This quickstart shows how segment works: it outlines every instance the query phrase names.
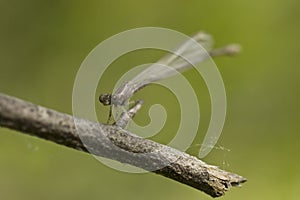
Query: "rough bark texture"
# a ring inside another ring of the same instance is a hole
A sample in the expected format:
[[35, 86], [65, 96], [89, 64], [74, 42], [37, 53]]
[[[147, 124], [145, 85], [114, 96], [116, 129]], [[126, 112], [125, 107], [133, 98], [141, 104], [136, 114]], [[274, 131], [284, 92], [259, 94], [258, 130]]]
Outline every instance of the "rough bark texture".
[[243, 177], [233, 173], [224, 171], [215, 166], [209, 165], [198, 159], [185, 153], [169, 147], [137, 136], [125, 130], [113, 125], [105, 125], [78, 118], [65, 114], [8, 96], [0, 94], [0, 126], [6, 127], [12, 129], [28, 134], [52, 141], [56, 143], [99, 156], [125, 163], [156, 173], [198, 189], [208, 194], [213, 197], [218, 197], [223, 195], [233, 186], [239, 186], [247, 180]]

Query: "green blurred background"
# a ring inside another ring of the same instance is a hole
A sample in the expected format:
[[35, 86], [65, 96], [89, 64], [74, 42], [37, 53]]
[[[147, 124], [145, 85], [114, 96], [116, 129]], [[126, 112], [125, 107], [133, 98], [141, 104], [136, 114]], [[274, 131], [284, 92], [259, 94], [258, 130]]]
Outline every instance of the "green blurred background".
[[[25, 1], [7, 0], [0, 0], [0, 92], [11, 95], [67, 113], [72, 113], [72, 91], [74, 79], [82, 61], [98, 43], [113, 35], [131, 28], [147, 26], [157, 26], [173, 29], [189, 35], [199, 30], [205, 30], [214, 36], [217, 47], [232, 42], [240, 43], [243, 47], [243, 53], [236, 58], [217, 58], [216, 62], [223, 77], [227, 92], [228, 106], [226, 123], [221, 137], [216, 148], [203, 160], [220, 168], [242, 174], [249, 181], [240, 188], [234, 188], [220, 199], [299, 199], [300, 178], [299, 167], [300, 163], [299, 126], [300, 114], [299, 97], [300, 71], [299, 66], [300, 4], [298, 0], [281, 1], [277, 0], [251, 1], [230, 0], [224, 1], [196, 0], [181, 1], [159, 0], [144, 1], [130, 0], [100, 1], [58, 0], [29, 0]], [[0, 199], [7, 200], [44, 199], [163, 199], [212, 199], [208, 196], [192, 188], [154, 174], [132, 174], [122, 173], [105, 166], [89, 155], [48, 142], [9, 130], [0, 128]], [[146, 62], [152, 62], [159, 58], [161, 52], [149, 51], [142, 51], [122, 57], [109, 68], [99, 87], [99, 93], [111, 91], [114, 82], [130, 67]], [[189, 153], [196, 155], [209, 119], [209, 97], [203, 82], [196, 87], [199, 92], [203, 123]], [[146, 88], [135, 96], [148, 101], [136, 120], [141, 123], [148, 123], [147, 109], [150, 104], [159, 102], [164, 105], [172, 95], [167, 94], [159, 99], [152, 98], [154, 93], [163, 89], [157, 86]], [[178, 114], [174, 113], [169, 115], [173, 123], [167, 123], [166, 128], [153, 140], [164, 143], [173, 137], [167, 134], [173, 131]], [[97, 104], [96, 108], [104, 113], [99, 119], [104, 121], [108, 110]], [[197, 84], [192, 72], [188, 72], [184, 74]]]

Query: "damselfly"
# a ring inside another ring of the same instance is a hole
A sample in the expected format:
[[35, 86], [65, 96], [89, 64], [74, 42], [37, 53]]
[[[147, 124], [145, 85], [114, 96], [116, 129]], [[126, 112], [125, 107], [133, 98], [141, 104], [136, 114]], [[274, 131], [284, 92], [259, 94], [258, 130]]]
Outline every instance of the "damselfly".
[[[213, 40], [211, 36], [203, 32], [199, 32], [178, 46], [173, 52], [168, 54], [153, 64], [137, 75], [131, 80], [123, 83], [113, 94], [101, 94], [99, 97], [99, 101], [104, 105], [110, 105], [110, 112], [108, 122], [110, 121], [112, 114], [112, 106], [119, 106], [123, 107], [128, 104], [129, 99], [138, 91], [144, 87], [154, 82], [167, 78], [176, 74], [176, 71], [183, 71], [189, 69], [194, 65], [202, 62], [208, 59], [210, 56], [213, 57], [225, 55], [233, 55], [237, 54], [240, 50], [240, 46], [235, 44], [228, 45], [224, 47], [216, 49], [212, 49], [213, 45]], [[127, 111], [122, 112], [121, 116], [117, 116], [116, 125], [124, 127], [134, 115], [141, 106], [142, 101], [138, 101], [132, 108]]]

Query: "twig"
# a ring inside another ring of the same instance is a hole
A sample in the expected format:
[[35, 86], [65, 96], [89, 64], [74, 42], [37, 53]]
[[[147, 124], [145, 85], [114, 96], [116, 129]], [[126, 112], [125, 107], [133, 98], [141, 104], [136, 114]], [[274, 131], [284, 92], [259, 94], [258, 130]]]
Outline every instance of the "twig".
[[[83, 151], [132, 165], [156, 173], [198, 189], [208, 194], [213, 197], [218, 197], [223, 195], [233, 186], [239, 186], [247, 180], [239, 175], [221, 170], [215, 166], [209, 165], [198, 159], [185, 153], [169, 147], [137, 136], [119, 127], [111, 125], [105, 125], [78, 118], [18, 99], [0, 93], [0, 126], [6, 127], [12, 129], [35, 136], [66, 146]], [[159, 170], [157, 166], [163, 166]], [[85, 140], [83, 144], [81, 139]]]

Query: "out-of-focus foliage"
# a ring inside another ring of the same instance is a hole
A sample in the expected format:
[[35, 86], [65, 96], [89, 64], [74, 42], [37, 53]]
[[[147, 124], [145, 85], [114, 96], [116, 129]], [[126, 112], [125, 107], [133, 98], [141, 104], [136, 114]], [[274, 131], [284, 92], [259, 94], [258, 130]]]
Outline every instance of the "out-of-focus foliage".
[[[182, 1], [160, 0], [142, 1], [132, 0], [98, 1], [26, 0], [28, 1], [0, 0], [0, 92], [16, 96], [64, 112], [71, 113], [73, 82], [77, 71], [84, 58], [98, 43], [115, 34], [131, 28], [147, 26], [157, 26], [174, 29], [190, 35], [198, 30], [204, 30], [214, 35], [217, 47], [230, 42], [240, 43], [243, 47], [243, 53], [235, 58], [218, 58], [216, 62], [223, 77], [227, 92], [228, 104], [227, 118], [224, 130], [216, 148], [204, 160], [227, 170], [241, 174], [249, 180], [241, 189], [233, 189], [222, 199], [299, 199], [300, 175], [299, 171], [300, 159], [299, 130], [300, 113], [299, 98], [300, 71], [299, 67], [300, 1], [295, 0], [279, 1], [240, 1], [236, 0], [218, 1], [198, 0]], [[140, 175], [121, 173], [101, 164], [91, 156], [41, 140], [0, 128], [0, 199], [12, 200], [41, 199], [124, 199], [211, 199], [208, 196], [196, 190], [159, 176], [151, 174]], [[155, 61], [158, 57], [157, 52], [146, 51], [128, 55], [114, 63], [102, 81], [98, 92], [109, 92], [112, 88], [114, 82], [122, 75], [122, 71], [141, 63]], [[205, 85], [201, 84], [199, 96], [203, 113], [203, 125], [200, 132], [205, 132], [209, 118], [209, 94], [201, 94], [201, 90], [205, 91]], [[162, 99], [153, 98], [153, 94], [162, 89], [154, 85], [136, 95], [151, 102], [169, 103], [164, 96], [158, 95]], [[189, 152], [196, 155], [202, 137], [200, 133]], [[148, 121], [146, 109], [137, 116], [137, 121]], [[170, 139], [171, 135], [163, 136], [163, 131], [155, 140], [159, 142]], [[186, 72], [195, 86], [197, 84], [192, 72]], [[169, 114], [173, 121], [179, 120], [175, 114]], [[106, 108], [96, 105], [97, 109], [106, 112]], [[171, 130], [174, 124], [166, 124]]]

